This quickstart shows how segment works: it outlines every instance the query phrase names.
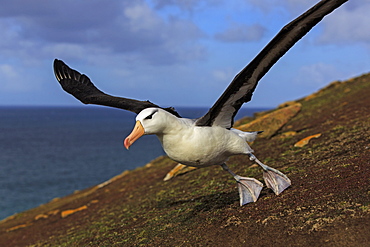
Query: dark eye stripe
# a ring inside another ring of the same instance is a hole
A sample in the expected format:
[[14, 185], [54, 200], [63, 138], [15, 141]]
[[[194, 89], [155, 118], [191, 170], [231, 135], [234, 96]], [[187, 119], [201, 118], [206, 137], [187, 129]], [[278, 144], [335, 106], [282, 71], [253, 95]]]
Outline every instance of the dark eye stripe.
[[155, 111], [146, 117], [145, 119], [152, 119], [153, 115], [158, 112], [156, 111], [158, 110]]

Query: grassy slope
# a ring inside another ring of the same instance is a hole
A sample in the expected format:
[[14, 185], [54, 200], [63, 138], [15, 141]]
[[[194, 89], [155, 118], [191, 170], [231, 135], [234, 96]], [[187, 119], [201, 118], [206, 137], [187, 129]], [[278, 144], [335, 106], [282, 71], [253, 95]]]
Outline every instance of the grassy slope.
[[[233, 179], [218, 166], [195, 170], [166, 182], [161, 181], [165, 175], [176, 164], [165, 157], [161, 157], [144, 167], [124, 173], [103, 186], [97, 186], [51, 202], [34, 209], [21, 213], [0, 222], [0, 246], [132, 246], [136, 245], [153, 246], [238, 246], [248, 243], [255, 246], [278, 245], [295, 246], [365, 246], [370, 243], [370, 179], [370, 73], [343, 83], [335, 82], [317, 93], [299, 101], [302, 105], [301, 111], [269, 139], [260, 138], [252, 145], [257, 157], [264, 162], [286, 173], [292, 181], [292, 186], [277, 197], [269, 189], [264, 188], [257, 202], [240, 207], [238, 201], [238, 193]], [[229, 165], [238, 175], [254, 177], [262, 181], [261, 170], [244, 157], [237, 156], [230, 159]], [[319, 133], [323, 134], [319, 138], [311, 140], [308, 145], [301, 148], [293, 147], [294, 143], [305, 137]], [[70, 209], [78, 209], [75, 213], [65, 216]]]

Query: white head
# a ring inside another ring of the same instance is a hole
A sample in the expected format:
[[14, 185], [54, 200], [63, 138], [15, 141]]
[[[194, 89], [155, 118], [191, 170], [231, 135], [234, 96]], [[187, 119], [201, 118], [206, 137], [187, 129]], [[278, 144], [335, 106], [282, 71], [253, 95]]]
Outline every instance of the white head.
[[128, 149], [133, 143], [143, 135], [152, 134], [162, 134], [168, 125], [169, 120], [168, 118], [175, 116], [168, 112], [162, 109], [158, 108], [146, 108], [139, 113], [136, 118], [136, 123], [133, 130], [130, 135], [126, 138], [124, 142], [124, 146]]

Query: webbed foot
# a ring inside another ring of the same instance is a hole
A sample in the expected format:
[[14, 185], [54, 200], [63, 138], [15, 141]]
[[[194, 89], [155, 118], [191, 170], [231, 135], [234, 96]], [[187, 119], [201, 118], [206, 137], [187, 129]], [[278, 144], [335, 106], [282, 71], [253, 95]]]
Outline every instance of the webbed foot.
[[254, 178], [242, 177], [234, 173], [228, 168], [226, 164], [221, 165], [223, 169], [231, 174], [237, 182], [238, 189], [240, 198], [240, 205], [242, 206], [248, 203], [252, 202], [256, 202], [263, 187], [263, 184]]
[[250, 160], [254, 161], [263, 168], [263, 177], [266, 184], [268, 188], [272, 189], [276, 195], [278, 195], [288, 187], [291, 185], [291, 180], [284, 174], [276, 169], [270, 167], [264, 164], [257, 159], [253, 154], [249, 154], [250, 158]]
[[270, 167], [268, 167], [264, 169], [263, 173], [263, 177], [267, 187], [273, 190], [276, 195], [278, 195], [287, 188], [291, 185], [291, 181], [286, 175], [275, 169]]
[[236, 179], [240, 198], [240, 205], [242, 206], [248, 203], [252, 202], [256, 202], [263, 187], [263, 184], [257, 180], [253, 178], [241, 177], [237, 175], [234, 178]]

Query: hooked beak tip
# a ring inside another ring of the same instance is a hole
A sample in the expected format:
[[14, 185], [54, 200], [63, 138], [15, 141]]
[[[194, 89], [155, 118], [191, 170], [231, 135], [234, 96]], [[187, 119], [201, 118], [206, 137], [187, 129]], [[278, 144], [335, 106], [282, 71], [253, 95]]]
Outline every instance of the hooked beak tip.
[[130, 139], [128, 138], [127, 137], [124, 141], [124, 146], [128, 151], [129, 149], [129, 148], [131, 145]]
[[143, 135], [145, 134], [145, 131], [140, 121], [136, 121], [136, 123], [133, 130], [129, 136], [128, 135], [124, 141], [124, 145], [127, 150], [128, 150], [131, 145], [138, 139]]

